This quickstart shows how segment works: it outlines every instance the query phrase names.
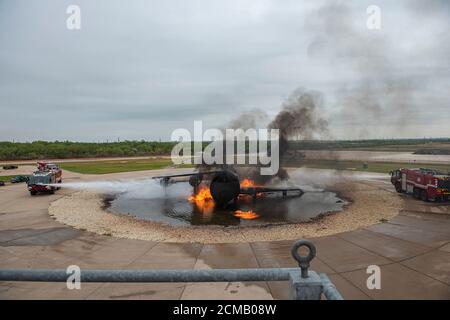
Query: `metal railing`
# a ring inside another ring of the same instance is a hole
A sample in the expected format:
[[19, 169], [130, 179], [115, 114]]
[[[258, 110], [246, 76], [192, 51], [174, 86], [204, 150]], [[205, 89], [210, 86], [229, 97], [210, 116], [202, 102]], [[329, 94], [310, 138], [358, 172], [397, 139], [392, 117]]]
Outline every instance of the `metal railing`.
[[[121, 270], [93, 269], [82, 269], [80, 275], [80, 282], [148, 283], [157, 282], [233, 282], [256, 281], [289, 281], [290, 298], [296, 300], [320, 300], [323, 296], [329, 300], [342, 300], [343, 298], [325, 273], [319, 274], [309, 269], [310, 263], [316, 254], [316, 248], [310, 241], [300, 240], [294, 243], [290, 253], [298, 263], [300, 268], [261, 268], [239, 269], [164, 269], [160, 270], [138, 269]], [[46, 282], [66, 282], [69, 274], [63, 269], [0, 269], [0, 281], [23, 281]], [[308, 248], [308, 256], [301, 256], [298, 250], [303, 246]]]

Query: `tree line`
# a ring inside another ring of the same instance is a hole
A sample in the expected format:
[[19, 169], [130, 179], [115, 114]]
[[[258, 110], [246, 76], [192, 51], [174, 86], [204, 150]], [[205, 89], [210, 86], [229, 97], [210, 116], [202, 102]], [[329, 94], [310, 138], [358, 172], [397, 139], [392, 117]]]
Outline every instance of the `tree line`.
[[52, 142], [44, 141], [35, 141], [26, 143], [16, 142], [0, 142], [0, 160], [21, 160], [44, 159], [52, 158], [56, 159], [75, 158], [104, 157], [141, 156], [150, 156], [169, 155], [176, 142], [160, 142], [138, 141], [126, 141], [106, 143], [90, 143], [84, 142], [56, 141]]
[[[0, 141], [0, 160], [15, 160], [54, 159], [79, 158], [145, 156], [153, 156], [170, 155], [173, 148], [177, 142], [166, 142], [146, 141], [143, 140], [139, 141], [127, 141], [98, 143], [88, 142], [54, 141], [12, 142]], [[343, 149], [360, 149], [384, 146], [401, 145], [420, 145], [433, 143], [442, 143], [450, 146], [450, 138], [436, 138], [434, 139], [390, 139], [368, 140], [307, 141], [289, 141], [289, 149], [294, 150], [303, 150], [326, 149], [336, 150]], [[210, 143], [203, 141], [203, 148]], [[245, 148], [248, 149], [248, 143]], [[270, 150], [270, 142], [268, 147]]]

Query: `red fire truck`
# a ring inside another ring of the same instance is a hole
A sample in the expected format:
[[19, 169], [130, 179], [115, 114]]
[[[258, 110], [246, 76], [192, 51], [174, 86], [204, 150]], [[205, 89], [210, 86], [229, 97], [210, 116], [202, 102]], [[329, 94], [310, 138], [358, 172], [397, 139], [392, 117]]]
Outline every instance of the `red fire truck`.
[[391, 172], [391, 182], [395, 187], [396, 191], [400, 193], [411, 193], [416, 198], [425, 201], [441, 201], [439, 200], [448, 201], [450, 196], [450, 174], [444, 174], [436, 170], [423, 168], [414, 169], [402, 168]]
[[51, 193], [60, 188], [53, 185], [62, 182], [62, 170], [55, 164], [42, 162], [38, 162], [38, 170], [34, 172], [28, 179], [27, 184], [28, 189], [31, 195], [35, 195], [39, 192]]

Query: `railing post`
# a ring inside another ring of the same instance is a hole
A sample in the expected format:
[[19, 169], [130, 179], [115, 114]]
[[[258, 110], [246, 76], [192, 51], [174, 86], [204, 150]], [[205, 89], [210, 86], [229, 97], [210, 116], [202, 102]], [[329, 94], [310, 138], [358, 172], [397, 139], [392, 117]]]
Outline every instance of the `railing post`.
[[308, 278], [302, 278], [300, 272], [291, 272], [290, 275], [289, 286], [290, 284], [290, 299], [295, 300], [320, 300], [322, 292], [322, 283], [320, 278], [316, 272], [310, 270]]
[[[320, 277], [316, 272], [308, 270], [311, 260], [315, 257], [316, 253], [315, 247], [310, 241], [300, 240], [294, 243], [291, 252], [293, 257], [298, 263], [301, 270], [290, 272], [289, 286], [290, 294], [290, 299], [297, 300], [320, 300], [323, 290], [322, 282]], [[299, 254], [298, 249], [303, 246], [307, 247], [309, 251], [308, 255], [304, 257]]]

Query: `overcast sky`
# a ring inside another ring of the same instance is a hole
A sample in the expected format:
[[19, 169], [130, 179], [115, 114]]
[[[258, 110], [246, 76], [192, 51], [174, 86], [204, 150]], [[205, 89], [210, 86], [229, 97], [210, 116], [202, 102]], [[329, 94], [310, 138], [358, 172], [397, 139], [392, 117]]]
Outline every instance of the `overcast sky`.
[[[173, 130], [179, 128], [193, 129], [193, 120], [203, 120], [206, 127], [224, 127], [242, 113], [256, 108], [265, 111], [271, 118], [278, 112], [283, 101], [297, 88], [322, 92], [321, 116], [329, 123], [329, 138], [438, 137], [450, 136], [450, 1], [380, 1], [318, 1], [222, 0], [114, 1], [46, 0], [32, 1], [0, 0], [0, 140], [30, 141], [35, 140], [56, 140], [101, 141], [121, 139], [169, 139]], [[66, 7], [76, 3], [81, 9], [81, 30], [67, 30], [66, 25]], [[381, 30], [368, 30], [366, 9], [371, 3], [381, 8]]]

